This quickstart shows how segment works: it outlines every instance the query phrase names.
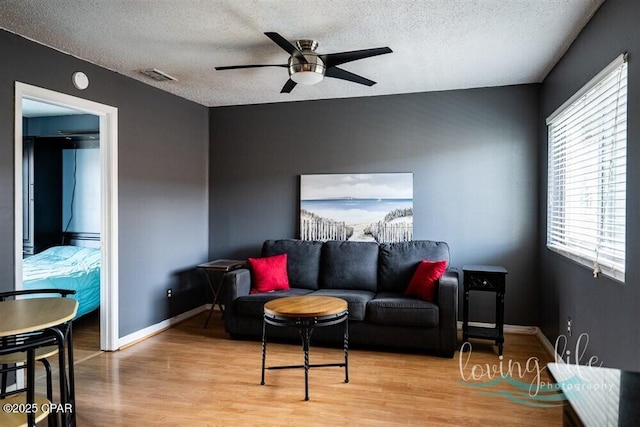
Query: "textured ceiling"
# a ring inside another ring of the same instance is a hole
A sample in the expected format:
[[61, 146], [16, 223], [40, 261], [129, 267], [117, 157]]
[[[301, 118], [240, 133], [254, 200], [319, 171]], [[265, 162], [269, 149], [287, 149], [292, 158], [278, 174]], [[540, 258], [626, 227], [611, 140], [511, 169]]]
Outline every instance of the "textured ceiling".
[[[0, 5], [0, 27], [206, 106], [236, 105], [419, 92], [532, 83], [541, 82], [604, 0], [353, 0], [348, 1], [317, 0], [313, 1], [185, 0], [1, 0]], [[315, 86], [298, 85], [290, 94], [281, 94], [280, 90], [288, 78], [287, 69], [277, 67], [216, 71], [215, 66], [286, 63], [289, 55], [263, 34], [268, 31], [277, 32], [292, 42], [298, 39], [311, 38], [319, 41], [319, 54], [388, 46], [394, 53], [343, 64], [342, 68], [379, 83], [370, 87], [327, 77]], [[136, 71], [154, 67], [176, 78], [178, 82], [156, 82]]]

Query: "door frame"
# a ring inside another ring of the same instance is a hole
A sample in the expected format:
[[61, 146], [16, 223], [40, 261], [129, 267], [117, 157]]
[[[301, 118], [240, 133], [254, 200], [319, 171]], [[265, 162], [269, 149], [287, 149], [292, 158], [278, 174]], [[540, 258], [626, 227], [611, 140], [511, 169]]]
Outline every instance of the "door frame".
[[68, 107], [99, 117], [100, 133], [100, 191], [101, 232], [100, 311], [100, 350], [114, 351], [119, 349], [118, 267], [118, 134], [118, 108], [16, 81], [15, 86], [15, 169], [15, 289], [19, 290], [23, 288], [22, 266], [23, 227], [22, 178], [23, 144], [22, 99], [25, 98], [50, 104]]

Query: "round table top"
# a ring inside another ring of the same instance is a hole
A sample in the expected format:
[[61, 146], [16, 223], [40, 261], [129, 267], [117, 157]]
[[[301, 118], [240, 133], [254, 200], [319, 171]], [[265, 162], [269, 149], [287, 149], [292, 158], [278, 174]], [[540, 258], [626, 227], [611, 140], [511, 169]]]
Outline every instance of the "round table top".
[[327, 316], [341, 313], [347, 310], [348, 306], [346, 301], [340, 298], [325, 296], [294, 296], [275, 299], [265, 303], [264, 308], [265, 314], [283, 317], [290, 317], [294, 318]]
[[77, 311], [78, 303], [75, 299], [56, 297], [54, 298], [29, 298], [5, 301], [0, 301], [0, 316], [2, 320], [0, 323], [0, 337], [32, 332], [59, 325], [73, 319]]

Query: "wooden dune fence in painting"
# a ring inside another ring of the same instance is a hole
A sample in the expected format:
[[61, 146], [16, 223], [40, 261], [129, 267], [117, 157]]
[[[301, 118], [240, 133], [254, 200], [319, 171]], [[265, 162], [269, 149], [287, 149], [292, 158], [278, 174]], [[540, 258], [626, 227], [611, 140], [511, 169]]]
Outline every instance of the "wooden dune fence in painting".
[[349, 226], [344, 222], [323, 218], [307, 212], [307, 218], [301, 220], [301, 240], [308, 240], [324, 241], [328, 240], [348, 240], [353, 234], [353, 227]]
[[396, 242], [409, 241], [413, 239], [413, 223], [392, 223], [381, 221], [370, 225], [365, 230], [365, 234], [371, 235], [377, 242]]

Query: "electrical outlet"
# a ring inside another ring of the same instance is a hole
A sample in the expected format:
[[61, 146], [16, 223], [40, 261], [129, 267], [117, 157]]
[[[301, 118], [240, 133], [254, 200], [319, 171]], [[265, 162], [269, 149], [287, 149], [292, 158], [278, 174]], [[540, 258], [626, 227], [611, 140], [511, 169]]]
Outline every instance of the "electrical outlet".
[[572, 334], [572, 319], [573, 318], [569, 317], [567, 319], [567, 332], [568, 336], [571, 336]]
[[173, 289], [169, 288], [167, 290], [167, 298], [171, 298], [172, 296], [172, 290]]

